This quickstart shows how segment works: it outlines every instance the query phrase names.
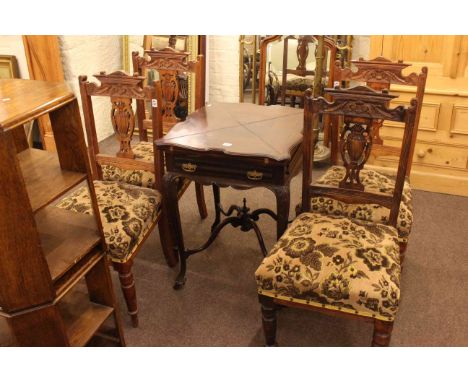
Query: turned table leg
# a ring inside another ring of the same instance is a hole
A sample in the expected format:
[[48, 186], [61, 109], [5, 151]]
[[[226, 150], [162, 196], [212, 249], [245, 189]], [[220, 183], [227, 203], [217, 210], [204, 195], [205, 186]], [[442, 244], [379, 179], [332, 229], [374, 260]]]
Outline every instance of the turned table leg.
[[276, 196], [277, 212], [277, 240], [281, 237], [287, 228], [288, 224], [290, 204], [290, 188], [288, 183], [287, 185], [275, 187], [272, 190]]

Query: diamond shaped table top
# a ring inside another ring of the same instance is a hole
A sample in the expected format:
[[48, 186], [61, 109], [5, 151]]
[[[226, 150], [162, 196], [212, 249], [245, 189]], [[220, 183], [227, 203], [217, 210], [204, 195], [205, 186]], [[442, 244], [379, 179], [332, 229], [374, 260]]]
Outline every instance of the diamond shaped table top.
[[277, 161], [290, 160], [292, 154], [302, 141], [303, 121], [303, 110], [284, 106], [264, 106], [247, 103], [216, 103], [206, 106], [189, 115], [186, 120], [175, 125], [165, 137], [156, 141], [157, 146], [162, 149], [173, 146], [196, 151], [218, 151], [227, 155], [267, 157]]

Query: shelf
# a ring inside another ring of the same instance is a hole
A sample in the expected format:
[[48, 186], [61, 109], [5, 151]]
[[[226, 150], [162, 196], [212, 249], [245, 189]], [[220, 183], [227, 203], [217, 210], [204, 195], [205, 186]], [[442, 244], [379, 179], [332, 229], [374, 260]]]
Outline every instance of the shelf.
[[72, 171], [61, 170], [57, 154], [41, 150], [31, 148], [21, 152], [17, 155], [33, 211], [36, 212], [86, 179], [86, 174]]
[[93, 255], [92, 251], [100, 242], [100, 235], [94, 217], [90, 215], [73, 212], [53, 206], [47, 206], [35, 215], [36, 225], [40, 236], [42, 249], [49, 267], [53, 283], [59, 283], [62, 277], [69, 277], [69, 273], [74, 273], [77, 267], [80, 268], [82, 261]]
[[88, 342], [95, 334], [108, 317], [114, 312], [114, 308], [90, 302], [87, 294], [79, 291], [72, 291], [63, 298], [58, 305], [61, 316], [64, 322], [70, 346], [85, 346]]

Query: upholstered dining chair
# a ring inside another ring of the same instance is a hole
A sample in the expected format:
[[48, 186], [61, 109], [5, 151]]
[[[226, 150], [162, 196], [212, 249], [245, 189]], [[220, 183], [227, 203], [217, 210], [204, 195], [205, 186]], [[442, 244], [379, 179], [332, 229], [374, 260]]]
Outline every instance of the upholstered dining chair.
[[[353, 83], [362, 83], [376, 90], [389, 89], [391, 85], [397, 85], [399, 90], [407, 89], [411, 91], [415, 87], [418, 104], [416, 112], [415, 126], [411, 138], [408, 142], [410, 152], [406, 170], [406, 178], [403, 191], [403, 197], [397, 221], [400, 248], [402, 253], [406, 252], [407, 245], [413, 222], [412, 205], [412, 193], [409, 178], [423, 100], [428, 69], [424, 66], [420, 73], [402, 74], [403, 70], [411, 65], [401, 62], [403, 61], [393, 62], [381, 56], [372, 60], [359, 59], [351, 62], [358, 69], [342, 68], [339, 60], [335, 64], [335, 80], [339, 83], [353, 81]], [[330, 214], [336, 216], [345, 216], [373, 222], [386, 222], [388, 215], [385, 208], [375, 205], [367, 206], [357, 203], [350, 204], [328, 198], [312, 198], [312, 209], [317, 212]], [[344, 167], [339, 165], [340, 137], [339, 130], [336, 125], [336, 117], [326, 119], [330, 122], [328, 126], [331, 149], [331, 161], [333, 165], [317, 182], [324, 185], [337, 186], [339, 181], [344, 177], [346, 171]], [[395, 177], [388, 171], [366, 168], [361, 171], [361, 181], [369, 190], [391, 194], [395, 183]], [[370, 155], [377, 158], [381, 156], [388, 156], [399, 157], [401, 148], [385, 144], [379, 134], [383, 125], [383, 120], [375, 120], [373, 128], [373, 146]]]
[[[162, 137], [162, 127], [160, 111], [157, 107], [161, 92], [159, 82], [152, 86], [143, 86], [144, 77], [136, 75], [129, 75], [119, 71], [110, 74], [103, 72], [94, 76], [102, 83], [98, 85], [88, 81], [86, 76], [79, 76], [79, 82], [88, 143], [88, 147], [100, 215], [100, 228], [104, 236], [108, 255], [114, 268], [118, 272], [122, 290], [133, 326], [138, 327], [138, 311], [135, 285], [132, 269], [134, 259], [143, 244], [158, 222], [160, 237], [163, 250], [168, 251], [173, 250], [167, 230], [166, 219], [162, 219], [160, 184], [164, 165], [141, 147], [135, 150], [131, 144], [135, 123], [135, 115], [132, 104], [134, 99], [152, 103], [153, 131], [154, 137]], [[92, 99], [98, 96], [110, 98], [111, 106], [110, 119], [120, 146], [115, 156], [100, 154], [95, 125]], [[87, 187], [83, 187], [76, 190], [61, 200], [57, 206], [78, 213], [93, 214], [92, 206]], [[142, 174], [152, 174], [146, 178], [140, 179]]]
[[[196, 60], [189, 60], [189, 53], [176, 50], [171, 47], [158, 50], [152, 49], [144, 51], [144, 56], [140, 56], [138, 52], [132, 52], [133, 71], [144, 77], [148, 71], [154, 70], [158, 72], [162, 90], [162, 112], [163, 134], [167, 133], [174, 125], [182, 120], [188, 111], [188, 100], [190, 96], [188, 86], [188, 79], [191, 74], [195, 74], [195, 84], [194, 88], [195, 96], [194, 109], [199, 109], [205, 105], [204, 75], [204, 55], [199, 55]], [[144, 145], [148, 139], [148, 131], [152, 130], [151, 114], [147, 110], [147, 104], [140, 99], [137, 103], [137, 114], [140, 142], [137, 146]], [[207, 218], [207, 212], [203, 186], [195, 183], [196, 197], [199, 213], [202, 219]], [[191, 183], [186, 179], [185, 189]], [[187, 109], [181, 112], [181, 108]]]
[[[398, 240], [397, 221], [403, 194], [406, 171], [409, 160], [411, 139], [415, 126], [417, 102], [414, 98], [409, 107], [401, 106], [391, 109], [387, 106], [394, 97], [385, 90], [380, 92], [364, 86], [348, 89], [325, 89], [334, 98], [332, 103], [321, 97], [313, 99], [309, 90], [305, 98], [302, 201], [301, 211], [255, 272], [259, 298], [262, 308], [262, 321], [267, 345], [274, 345], [276, 341], [276, 312], [279, 305], [307, 309], [372, 322], [374, 326], [372, 346], [388, 346], [400, 299], [400, 283], [401, 261]], [[361, 179], [361, 172], [372, 148], [373, 138], [373, 124], [374, 120], [388, 120], [404, 124], [404, 134], [397, 175], [392, 195], [368, 189]], [[339, 125], [343, 126], [340, 144], [340, 152], [346, 172], [337, 185], [311, 184], [314, 145], [317, 138], [318, 119], [325, 114], [337, 116]], [[313, 197], [328, 198], [348, 203], [375, 204], [384, 206], [389, 214], [388, 224], [369, 222], [341, 215], [321, 214], [311, 209], [311, 201]]]

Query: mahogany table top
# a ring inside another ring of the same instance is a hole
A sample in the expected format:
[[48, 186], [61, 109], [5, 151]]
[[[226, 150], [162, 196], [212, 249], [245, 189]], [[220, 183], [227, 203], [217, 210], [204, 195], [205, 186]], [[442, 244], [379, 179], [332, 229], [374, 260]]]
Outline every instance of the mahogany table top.
[[296, 149], [302, 141], [303, 121], [303, 110], [284, 106], [264, 106], [247, 103], [214, 103], [204, 107], [189, 115], [186, 120], [175, 125], [164, 138], [156, 141], [157, 146], [162, 149], [174, 146], [190, 150], [201, 151], [219, 152], [228, 155], [266, 157], [278, 161], [289, 160]]

